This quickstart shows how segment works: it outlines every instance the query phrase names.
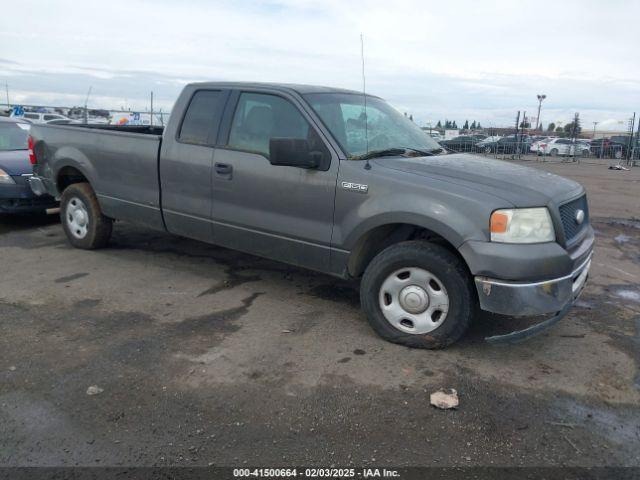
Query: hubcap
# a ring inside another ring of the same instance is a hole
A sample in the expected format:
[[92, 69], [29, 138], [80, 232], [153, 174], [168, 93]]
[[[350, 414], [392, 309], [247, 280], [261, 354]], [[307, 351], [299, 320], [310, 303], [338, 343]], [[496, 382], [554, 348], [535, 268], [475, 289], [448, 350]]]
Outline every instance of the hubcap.
[[88, 233], [89, 215], [84, 202], [76, 197], [72, 197], [68, 203], [65, 214], [65, 219], [69, 230], [74, 237], [80, 239], [84, 238]]
[[379, 305], [386, 320], [394, 327], [404, 332], [415, 334], [424, 334], [432, 331], [439, 327], [445, 320], [449, 309], [449, 299], [447, 291], [440, 279], [430, 272], [421, 268], [411, 267], [397, 270], [391, 274], [383, 281], [379, 293]]
[[416, 285], [411, 285], [402, 289], [399, 295], [399, 301], [402, 308], [408, 312], [415, 314], [424, 312], [429, 304], [429, 297], [425, 289]]

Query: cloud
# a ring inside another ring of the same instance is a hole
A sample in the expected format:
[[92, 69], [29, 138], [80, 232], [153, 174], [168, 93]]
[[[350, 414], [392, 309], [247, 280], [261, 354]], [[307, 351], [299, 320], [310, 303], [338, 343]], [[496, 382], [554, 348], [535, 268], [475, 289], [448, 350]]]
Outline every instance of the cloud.
[[12, 91], [33, 103], [73, 98], [83, 101], [90, 84], [97, 100], [115, 103], [104, 107], [118, 107], [124, 100], [145, 106], [150, 89], [157, 93], [157, 101], [168, 109], [184, 82], [198, 80], [247, 80], [321, 84], [361, 89], [360, 32], [364, 34], [368, 90], [390, 100], [399, 110], [411, 112], [422, 123], [447, 118], [463, 122], [465, 118], [498, 125], [512, 124], [517, 110], [533, 112], [537, 109], [536, 93], [547, 93], [541, 118], [568, 122], [576, 111], [584, 112], [584, 122], [628, 118], [640, 104], [640, 63], [634, 61], [640, 33], [634, 21], [640, 16], [640, 3], [617, 0], [608, 2], [580, 1], [553, 2], [545, 0], [519, 2], [433, 1], [339, 1], [335, 0], [227, 1], [113, 0], [109, 2], [24, 0], [4, 6], [6, 18], [30, 18], [27, 32], [19, 22], [7, 22], [0, 33], [0, 78], [9, 81]]

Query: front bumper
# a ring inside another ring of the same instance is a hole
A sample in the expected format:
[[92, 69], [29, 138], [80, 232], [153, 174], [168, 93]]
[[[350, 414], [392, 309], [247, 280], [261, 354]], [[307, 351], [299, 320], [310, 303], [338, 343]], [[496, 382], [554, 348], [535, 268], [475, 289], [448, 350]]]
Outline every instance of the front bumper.
[[559, 312], [571, 305], [580, 294], [586, 283], [591, 263], [591, 252], [586, 259], [570, 274], [562, 277], [528, 283], [498, 280], [480, 276], [474, 277], [481, 308], [486, 311], [513, 316], [524, 316], [539, 315]]

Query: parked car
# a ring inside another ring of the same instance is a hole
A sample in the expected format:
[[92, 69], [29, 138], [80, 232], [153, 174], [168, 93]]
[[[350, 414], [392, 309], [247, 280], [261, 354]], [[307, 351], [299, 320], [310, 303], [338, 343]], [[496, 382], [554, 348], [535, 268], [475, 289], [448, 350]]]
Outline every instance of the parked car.
[[532, 143], [530, 147], [530, 152], [538, 155], [542, 155], [543, 153], [542, 149], [542, 145], [546, 144], [547, 142], [551, 140], [551, 137], [533, 137], [532, 139]]
[[174, 106], [167, 127], [131, 126], [33, 125], [34, 175], [30, 182], [34, 191], [61, 197], [61, 223], [71, 245], [87, 250], [107, 245], [115, 218], [349, 279], [360, 279], [360, 302], [372, 328], [384, 339], [414, 347], [440, 348], [461, 338], [477, 309], [515, 316], [551, 314], [543, 324], [489, 340], [493, 341], [521, 340], [563, 318], [584, 286], [588, 274], [594, 239], [584, 188], [577, 182], [534, 169], [466, 154], [447, 154], [432, 138], [379, 97], [366, 97], [369, 122], [362, 113], [363, 93], [322, 87], [251, 83], [199, 83], [187, 85]]
[[476, 152], [487, 153], [491, 153], [491, 145], [495, 144], [502, 136], [489, 136], [484, 139], [480, 140], [475, 146]]
[[590, 152], [590, 148], [588, 144], [576, 140], [564, 138], [554, 138], [541, 144], [539, 152], [543, 155], [548, 155], [553, 157], [560, 156], [589, 156]]
[[21, 116], [13, 118], [20, 118], [31, 123], [47, 123], [51, 121], [66, 120], [71, 120], [63, 115], [53, 113], [31, 112], [26, 112]]
[[531, 139], [528, 135], [520, 134], [517, 135], [513, 134], [512, 135], [504, 136], [493, 142], [487, 142], [483, 144], [484, 153], [518, 154], [526, 153], [530, 151]]
[[599, 158], [610, 158], [621, 159], [625, 156], [627, 149], [627, 143], [624, 141], [625, 137], [614, 137], [610, 138], [603, 138], [590, 140], [590, 152], [592, 156]]
[[459, 136], [452, 139], [439, 141], [440, 145], [454, 152], [472, 152], [476, 151], [474, 146], [483, 139], [470, 135], [462, 135], [464, 136]]
[[430, 130], [423, 129], [423, 130], [435, 140], [439, 142], [441, 139], [442, 141], [442, 135], [437, 131], [433, 130], [429, 131]]
[[15, 118], [0, 117], [0, 213], [30, 213], [43, 212], [47, 209], [56, 207], [58, 202], [50, 195], [37, 196], [31, 189], [27, 181], [32, 174], [32, 166], [29, 160], [28, 139], [29, 130], [31, 124]]

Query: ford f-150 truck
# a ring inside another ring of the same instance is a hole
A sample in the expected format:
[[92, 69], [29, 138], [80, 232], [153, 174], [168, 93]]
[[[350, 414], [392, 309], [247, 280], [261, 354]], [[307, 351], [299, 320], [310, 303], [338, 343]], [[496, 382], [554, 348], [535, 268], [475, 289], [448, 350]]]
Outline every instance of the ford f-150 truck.
[[123, 220], [349, 279], [360, 279], [361, 305], [373, 329], [385, 339], [413, 347], [440, 348], [457, 341], [480, 310], [515, 316], [546, 315], [539, 323], [492, 340], [509, 341], [528, 337], [564, 317], [586, 282], [594, 241], [585, 192], [580, 184], [558, 176], [506, 162], [463, 154], [448, 154], [433, 139], [379, 97], [346, 90], [302, 85], [244, 83], [197, 83], [186, 86], [176, 102], [166, 127], [53, 126], [33, 125], [30, 142], [34, 176], [29, 180], [34, 192], [61, 198], [61, 222], [71, 245], [89, 250], [107, 245], [114, 220]]

